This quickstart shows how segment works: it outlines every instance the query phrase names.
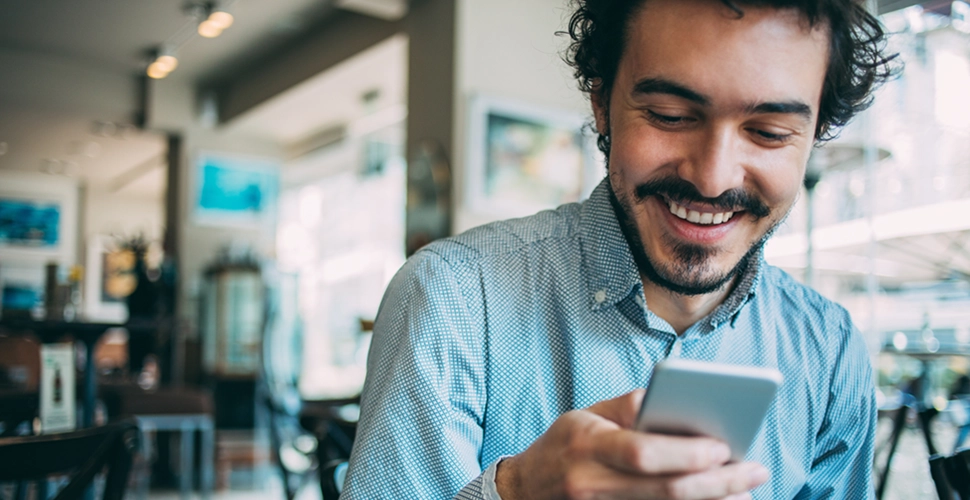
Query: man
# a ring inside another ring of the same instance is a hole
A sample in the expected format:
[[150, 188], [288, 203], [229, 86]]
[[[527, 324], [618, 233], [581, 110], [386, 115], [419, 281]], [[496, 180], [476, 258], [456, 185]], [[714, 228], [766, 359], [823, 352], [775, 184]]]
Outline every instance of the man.
[[[879, 23], [851, 0], [725, 2], [716, 0], [582, 0], [570, 23], [571, 62], [592, 103], [600, 146], [608, 158], [608, 176], [587, 201], [522, 219], [488, 225], [427, 247], [408, 262], [390, 285], [377, 321], [362, 403], [362, 414], [344, 498], [501, 498], [505, 500], [549, 498], [814, 498], [851, 499], [872, 497], [871, 467], [876, 409], [867, 352], [846, 311], [762, 262], [761, 247], [795, 202], [813, 144], [830, 136], [867, 102], [873, 86], [890, 75]], [[687, 358], [778, 368], [786, 378], [744, 463], [728, 463], [728, 447], [713, 440], [641, 433], [630, 430], [655, 362], [675, 355]]]

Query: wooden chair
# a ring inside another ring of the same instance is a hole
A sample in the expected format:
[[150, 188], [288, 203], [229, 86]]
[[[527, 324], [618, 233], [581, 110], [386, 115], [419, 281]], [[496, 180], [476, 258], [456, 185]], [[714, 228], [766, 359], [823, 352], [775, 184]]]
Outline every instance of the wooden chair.
[[57, 474], [66, 474], [70, 476], [69, 482], [54, 498], [60, 500], [81, 498], [97, 474], [107, 468], [103, 500], [121, 500], [124, 496], [134, 454], [138, 448], [139, 430], [134, 422], [126, 420], [104, 426], [48, 435], [4, 438], [0, 440], [0, 482], [17, 482], [23, 484], [30, 481], [37, 481], [39, 490], [46, 491], [46, 477]]

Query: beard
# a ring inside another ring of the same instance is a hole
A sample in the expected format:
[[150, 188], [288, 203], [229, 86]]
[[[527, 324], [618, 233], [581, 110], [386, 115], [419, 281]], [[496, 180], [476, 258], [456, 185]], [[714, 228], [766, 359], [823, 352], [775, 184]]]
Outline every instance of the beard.
[[[732, 268], [723, 272], [717, 272], [710, 263], [720, 250], [716, 248], [682, 242], [666, 233], [661, 236], [664, 245], [671, 250], [674, 258], [670, 263], [654, 262], [647, 253], [633, 215], [633, 205], [628, 195], [617, 196], [610, 181], [608, 183], [611, 202], [640, 274], [653, 283], [673, 293], [688, 296], [704, 295], [719, 290], [747, 269], [751, 261], [761, 250], [765, 243], [786, 217], [781, 217], [771, 225], [761, 237], [752, 244], [746, 252]], [[636, 187], [634, 194], [639, 202], [656, 195], [680, 203], [701, 202], [726, 211], [744, 210], [746, 216], [752, 216], [759, 220], [772, 214], [770, 208], [758, 197], [741, 189], [730, 190], [715, 198], [704, 198], [690, 182], [674, 177], [668, 177], [647, 182]]]

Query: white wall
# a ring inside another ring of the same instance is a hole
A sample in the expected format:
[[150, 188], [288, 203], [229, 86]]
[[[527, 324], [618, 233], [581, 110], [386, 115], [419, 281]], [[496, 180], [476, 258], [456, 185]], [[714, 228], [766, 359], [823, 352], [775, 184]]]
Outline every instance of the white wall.
[[465, 209], [463, 197], [466, 131], [466, 121], [469, 99], [477, 94], [517, 100], [552, 109], [577, 112], [592, 117], [588, 101], [578, 89], [570, 69], [562, 60], [563, 51], [568, 44], [568, 37], [555, 35], [567, 27], [571, 12], [568, 0], [457, 0], [457, 80], [454, 154], [456, 209], [454, 228], [456, 232], [496, 219], [488, 214], [473, 213]]
[[183, 137], [183, 157], [180, 162], [179, 181], [179, 222], [180, 226], [178, 258], [181, 290], [178, 295], [177, 313], [190, 325], [195, 325], [198, 294], [204, 269], [217, 255], [220, 250], [229, 245], [251, 248], [260, 255], [272, 257], [275, 251], [275, 226], [243, 227], [220, 227], [197, 224], [192, 217], [196, 179], [196, 161], [200, 153], [206, 152], [273, 160], [279, 160], [284, 156], [280, 146], [267, 140], [234, 134], [219, 128], [206, 128], [198, 117], [195, 87], [175, 80], [153, 81], [148, 119], [149, 129], [174, 131]]
[[93, 190], [83, 191], [82, 216], [83, 241], [88, 242], [93, 237], [101, 235], [127, 237], [141, 234], [151, 240], [162, 240], [164, 224], [164, 200], [149, 198], [128, 196]]

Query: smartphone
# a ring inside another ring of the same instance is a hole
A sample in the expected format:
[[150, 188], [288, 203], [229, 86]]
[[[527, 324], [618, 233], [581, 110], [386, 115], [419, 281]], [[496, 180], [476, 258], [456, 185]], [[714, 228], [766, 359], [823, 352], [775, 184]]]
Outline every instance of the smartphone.
[[742, 366], [673, 358], [658, 363], [655, 367], [640, 410], [636, 427], [639, 431], [688, 436], [709, 436], [725, 442], [731, 449], [731, 461], [742, 461], [755, 437], [782, 381], [781, 373], [773, 368]]

